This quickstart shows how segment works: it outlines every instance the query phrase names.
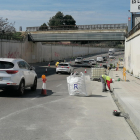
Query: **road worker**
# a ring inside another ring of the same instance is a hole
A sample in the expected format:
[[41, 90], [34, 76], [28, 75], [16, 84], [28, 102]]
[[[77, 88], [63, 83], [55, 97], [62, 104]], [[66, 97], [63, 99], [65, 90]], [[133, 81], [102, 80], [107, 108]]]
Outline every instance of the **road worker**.
[[111, 91], [110, 88], [110, 83], [113, 83], [114, 79], [112, 81], [112, 78], [106, 75], [102, 75], [100, 78], [102, 83], [102, 92], [108, 91], [106, 88], [106, 83], [107, 85], [109, 90]]

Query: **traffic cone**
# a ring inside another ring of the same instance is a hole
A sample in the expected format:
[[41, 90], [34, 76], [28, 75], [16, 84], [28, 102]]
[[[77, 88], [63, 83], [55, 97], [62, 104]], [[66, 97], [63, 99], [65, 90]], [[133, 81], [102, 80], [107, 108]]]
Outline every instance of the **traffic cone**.
[[50, 63], [49, 62], [48, 67], [50, 67]]
[[41, 95], [47, 95], [46, 86], [46, 80], [47, 80], [45, 75], [42, 75], [42, 79], [43, 83], [41, 93]]
[[47, 95], [46, 87], [46, 83], [43, 82], [41, 94], [43, 95]]
[[47, 67], [45, 71], [47, 74]]
[[85, 73], [87, 73], [86, 68], [85, 69]]

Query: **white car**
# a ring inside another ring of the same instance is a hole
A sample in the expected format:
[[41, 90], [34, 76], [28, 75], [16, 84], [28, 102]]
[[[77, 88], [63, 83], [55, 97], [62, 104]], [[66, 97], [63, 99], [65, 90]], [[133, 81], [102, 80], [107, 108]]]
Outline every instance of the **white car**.
[[89, 61], [91, 65], [96, 65], [97, 63], [94, 59], [90, 59]]
[[75, 59], [75, 63], [82, 63], [83, 62], [83, 58], [82, 57], [78, 57]]
[[111, 59], [114, 59], [116, 57], [113, 55], [109, 55], [110, 60]]
[[72, 66], [68, 63], [62, 63], [58, 64], [58, 66], [56, 67], [56, 71], [57, 75], [59, 73], [72, 73], [74, 70]]
[[22, 59], [5, 58], [0, 58], [0, 89], [5, 90], [9, 89], [13, 89], [17, 90], [20, 95], [23, 95], [26, 87], [31, 87], [31, 90], [35, 91], [37, 86], [37, 75], [34, 70], [34, 67], [31, 67], [27, 62]]
[[97, 62], [103, 62], [103, 60], [104, 62], [103, 57], [97, 57]]

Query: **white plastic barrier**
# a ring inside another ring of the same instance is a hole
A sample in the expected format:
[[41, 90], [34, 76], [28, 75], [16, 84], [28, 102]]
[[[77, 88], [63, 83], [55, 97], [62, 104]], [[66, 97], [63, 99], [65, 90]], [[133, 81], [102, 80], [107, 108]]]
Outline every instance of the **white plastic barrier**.
[[67, 76], [67, 81], [68, 87], [69, 95], [83, 95], [87, 96], [88, 95], [86, 91], [85, 76], [82, 72], [78, 75], [77, 76], [75, 72], [72, 76], [72, 73], [68, 78]]

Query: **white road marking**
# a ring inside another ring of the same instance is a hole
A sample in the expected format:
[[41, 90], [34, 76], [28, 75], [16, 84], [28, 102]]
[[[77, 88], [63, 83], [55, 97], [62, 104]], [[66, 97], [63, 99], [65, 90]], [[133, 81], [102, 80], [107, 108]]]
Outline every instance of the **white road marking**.
[[62, 84], [58, 85], [55, 87], [58, 87], [62, 85]]
[[35, 100], [37, 98], [41, 96], [37, 96], [35, 97], [30, 100]]
[[70, 96], [63, 98], [59, 99], [46, 103], [37, 105], [27, 108], [20, 110], [14, 112], [0, 118], [0, 121], [4, 120], [15, 115], [17, 115], [21, 113], [22, 112], [27, 111], [34, 108], [42, 107], [44, 105], [51, 103], [57, 102], [64, 99], [69, 97]]

